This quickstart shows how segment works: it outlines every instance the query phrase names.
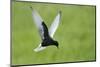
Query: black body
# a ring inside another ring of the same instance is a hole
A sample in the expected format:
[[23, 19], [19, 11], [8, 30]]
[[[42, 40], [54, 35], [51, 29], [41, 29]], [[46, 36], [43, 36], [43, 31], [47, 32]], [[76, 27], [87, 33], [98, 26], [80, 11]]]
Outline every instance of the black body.
[[48, 46], [53, 45], [57, 47], [58, 49], [58, 42], [52, 39], [49, 34], [48, 29], [45, 23], [43, 21], [42, 23], [44, 34], [43, 33], [44, 38], [42, 42], [42, 46]]

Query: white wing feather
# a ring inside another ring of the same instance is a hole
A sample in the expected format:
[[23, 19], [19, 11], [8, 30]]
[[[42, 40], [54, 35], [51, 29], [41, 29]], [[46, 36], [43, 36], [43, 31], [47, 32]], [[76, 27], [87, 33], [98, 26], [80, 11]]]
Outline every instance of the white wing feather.
[[40, 43], [38, 47], [33, 50], [36, 52], [38, 52], [45, 49], [47, 47], [42, 47]]
[[60, 22], [61, 16], [61, 11], [59, 11], [59, 12], [55, 18], [53, 22], [50, 27], [49, 31], [49, 35], [53, 38], [54, 34], [57, 29], [58, 26]]
[[[40, 16], [37, 11], [33, 10], [31, 6], [32, 12], [32, 16], [35, 23], [39, 31], [41, 38], [42, 39], [44, 39], [43, 33], [44, 34], [42, 23], [43, 21], [41, 17]], [[33, 50], [36, 52], [40, 51], [46, 48], [47, 47], [42, 47], [40, 43], [39, 46]]]
[[39, 31], [39, 33], [41, 37], [41, 39], [44, 39], [43, 33], [44, 33], [42, 24], [43, 20], [42, 19], [38, 13], [37, 11], [32, 9], [32, 14], [34, 22], [36, 25]]

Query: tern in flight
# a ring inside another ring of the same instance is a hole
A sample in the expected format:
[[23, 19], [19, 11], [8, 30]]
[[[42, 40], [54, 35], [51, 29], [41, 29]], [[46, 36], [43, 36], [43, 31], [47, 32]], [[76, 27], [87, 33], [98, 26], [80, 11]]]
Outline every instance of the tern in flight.
[[41, 17], [36, 10], [35, 10], [31, 7], [30, 7], [32, 11], [32, 17], [37, 28], [38, 28], [40, 36], [42, 40], [42, 41], [37, 48], [34, 49], [35, 52], [38, 52], [43, 50], [48, 46], [54, 45], [55, 46], [58, 48], [59, 47], [58, 44], [59, 46], [58, 42], [53, 39], [54, 34], [57, 29], [60, 22], [61, 16], [61, 11], [59, 11], [52, 24], [51, 25], [49, 31], [47, 27], [47, 26]]

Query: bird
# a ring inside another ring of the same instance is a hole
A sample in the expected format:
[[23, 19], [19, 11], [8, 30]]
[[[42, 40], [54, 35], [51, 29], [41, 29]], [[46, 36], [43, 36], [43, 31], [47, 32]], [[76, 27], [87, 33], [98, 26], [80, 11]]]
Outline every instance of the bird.
[[37, 11], [31, 7], [30, 7], [32, 11], [32, 17], [35, 24], [38, 29], [42, 42], [38, 45], [39, 46], [35, 48], [34, 51], [37, 52], [41, 51], [48, 47], [49, 46], [56, 46], [58, 49], [59, 47], [58, 41], [54, 40], [53, 37], [60, 23], [61, 17], [61, 11], [58, 11], [58, 13], [55, 18], [48, 31], [48, 28], [44, 21]]

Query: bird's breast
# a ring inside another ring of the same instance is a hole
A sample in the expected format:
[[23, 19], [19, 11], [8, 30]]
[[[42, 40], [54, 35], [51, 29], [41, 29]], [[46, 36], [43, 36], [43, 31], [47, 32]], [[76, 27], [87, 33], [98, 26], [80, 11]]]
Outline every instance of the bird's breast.
[[42, 43], [43, 46], [48, 46], [54, 44], [53, 42], [55, 42], [51, 39], [44, 39]]

